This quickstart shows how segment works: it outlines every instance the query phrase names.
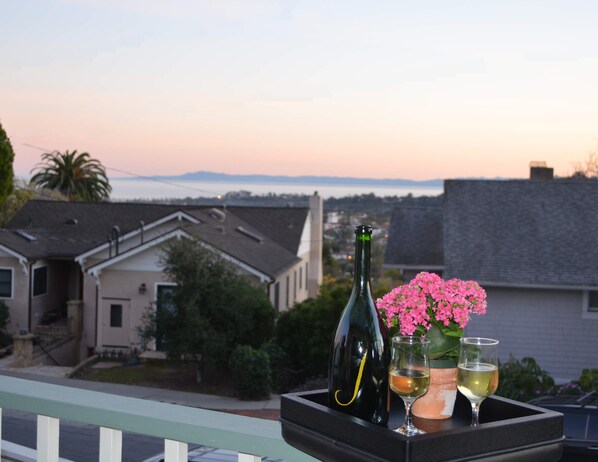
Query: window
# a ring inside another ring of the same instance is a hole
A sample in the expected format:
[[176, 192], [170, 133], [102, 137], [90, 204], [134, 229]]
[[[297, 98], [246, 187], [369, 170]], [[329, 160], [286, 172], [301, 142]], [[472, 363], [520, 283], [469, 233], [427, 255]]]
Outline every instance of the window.
[[277, 312], [280, 311], [280, 300], [279, 302], [280, 296], [280, 283], [276, 281], [274, 288], [274, 307]]
[[293, 289], [293, 301], [295, 302], [297, 298], [297, 273], [298, 272], [294, 271], [294, 276], [293, 280], [294, 284]]
[[13, 271], [10, 267], [5, 269], [0, 269], [0, 298], [13, 298]]
[[302, 289], [303, 271], [303, 267], [300, 267], [299, 270], [299, 287], [300, 291]]
[[120, 304], [110, 304], [110, 327], [115, 327], [117, 328], [122, 327], [123, 315], [123, 306]]
[[32, 293], [33, 297], [44, 295], [47, 293], [48, 281], [48, 266], [41, 266], [43, 267], [34, 268], [33, 273], [33, 286]]
[[309, 288], [308, 281], [308, 272], [309, 264], [310, 263], [306, 262], [305, 267], [305, 285], [307, 289]]
[[290, 305], [290, 276], [287, 275], [286, 278], [286, 307], [288, 308]]
[[598, 290], [583, 290], [582, 309], [582, 319], [598, 320]]
[[589, 312], [598, 313], [598, 291], [589, 291], [588, 294], [588, 310]]

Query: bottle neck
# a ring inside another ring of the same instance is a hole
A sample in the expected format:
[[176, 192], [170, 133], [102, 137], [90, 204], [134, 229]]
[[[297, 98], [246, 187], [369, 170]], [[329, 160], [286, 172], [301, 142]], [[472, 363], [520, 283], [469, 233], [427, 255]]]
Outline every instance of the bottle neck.
[[370, 279], [371, 244], [371, 235], [364, 233], [356, 233], [355, 255], [354, 278], [354, 288], [360, 290], [369, 289]]

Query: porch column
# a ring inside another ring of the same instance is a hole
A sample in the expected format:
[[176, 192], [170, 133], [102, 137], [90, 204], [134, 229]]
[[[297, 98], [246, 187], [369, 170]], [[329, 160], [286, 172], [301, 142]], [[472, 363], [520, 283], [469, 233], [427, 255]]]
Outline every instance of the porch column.
[[34, 335], [30, 333], [25, 333], [21, 334], [17, 334], [13, 335], [13, 356], [14, 360], [13, 365], [15, 367], [29, 367], [33, 365], [33, 343]]
[[82, 336], [83, 324], [83, 301], [79, 300], [68, 300], [67, 303], [67, 312], [68, 324], [69, 332], [74, 335], [77, 340], [80, 340]]

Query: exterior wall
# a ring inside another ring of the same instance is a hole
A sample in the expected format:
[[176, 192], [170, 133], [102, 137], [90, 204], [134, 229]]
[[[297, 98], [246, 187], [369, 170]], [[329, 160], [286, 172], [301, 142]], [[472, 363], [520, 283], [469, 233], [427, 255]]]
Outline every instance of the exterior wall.
[[[156, 295], [156, 284], [165, 282], [162, 273], [153, 271], [105, 270], [101, 276], [101, 287], [98, 293], [98, 348], [135, 347], [141, 349], [141, 342], [137, 330], [141, 323], [142, 317], [147, 308], [153, 305]], [[106, 334], [109, 327], [107, 322], [108, 314], [107, 309], [111, 300], [124, 302], [125, 308], [123, 321], [128, 327], [128, 332], [123, 343], [111, 341]], [[147, 291], [143, 294], [139, 294], [139, 287], [144, 283]]]
[[12, 334], [16, 333], [21, 329], [28, 329], [29, 293], [29, 277], [15, 257], [9, 256], [3, 256], [0, 252], [0, 268], [12, 268], [13, 286], [13, 294], [12, 298], [6, 299], [2, 299], [9, 308], [10, 317], [10, 321], [7, 327], [7, 333]]
[[322, 260], [323, 240], [323, 199], [316, 193], [310, 197], [309, 202], [310, 214], [309, 212], [310, 232], [310, 249], [308, 282], [309, 297], [315, 298], [318, 294], [323, 278], [323, 264]]
[[279, 275], [274, 283], [270, 287], [270, 300], [273, 306], [276, 307], [275, 300], [275, 284], [279, 283], [279, 302], [278, 311], [285, 311], [292, 307], [295, 303], [301, 302], [308, 298], [308, 277], [306, 269], [308, 268], [307, 259], [303, 259]]
[[488, 310], [485, 316], [473, 316], [466, 330], [466, 335], [496, 338], [500, 341], [499, 354], [501, 362], [508, 360], [510, 353], [519, 360], [525, 357], [531, 357], [559, 383], [579, 378], [582, 368], [598, 368], [598, 319], [586, 319], [582, 318], [583, 306], [583, 291], [564, 290], [516, 289], [485, 287], [488, 297]]
[[[137, 332], [144, 312], [155, 301], [155, 290], [156, 284], [165, 281], [159, 261], [161, 253], [161, 247], [151, 247], [144, 252], [105, 269], [101, 272], [98, 285], [94, 278], [86, 277], [86, 288], [84, 324], [86, 332], [91, 327], [91, 332], [97, 332], [97, 335], [90, 336], [86, 339], [88, 346], [101, 350], [108, 349], [135, 347], [140, 348], [141, 342]], [[128, 331], [117, 338], [110, 334], [109, 314], [110, 304], [121, 304], [123, 308], [123, 328]], [[145, 293], [141, 294], [139, 289], [143, 284], [145, 288]], [[89, 280], [93, 281], [94, 290], [90, 287]], [[91, 314], [92, 320], [88, 319]]]

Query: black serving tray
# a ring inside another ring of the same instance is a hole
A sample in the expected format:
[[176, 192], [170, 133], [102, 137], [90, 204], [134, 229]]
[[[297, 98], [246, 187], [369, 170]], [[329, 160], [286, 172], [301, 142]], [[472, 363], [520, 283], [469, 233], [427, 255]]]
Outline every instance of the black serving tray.
[[468, 461], [504, 462], [510, 461], [543, 462], [558, 461], [562, 456], [563, 430], [563, 417], [560, 413], [495, 396], [487, 398], [481, 406], [479, 427], [471, 427], [471, 405], [466, 398], [458, 393], [453, 417], [445, 420], [414, 419], [415, 425], [428, 433], [408, 438], [391, 430], [401, 425], [404, 420], [404, 405], [398, 397], [392, 396], [390, 418], [388, 428], [375, 425], [329, 408], [326, 389], [307, 392], [287, 394], [281, 396], [281, 421], [283, 438], [291, 445], [323, 461], [362, 462], [378, 461], [415, 462]]

